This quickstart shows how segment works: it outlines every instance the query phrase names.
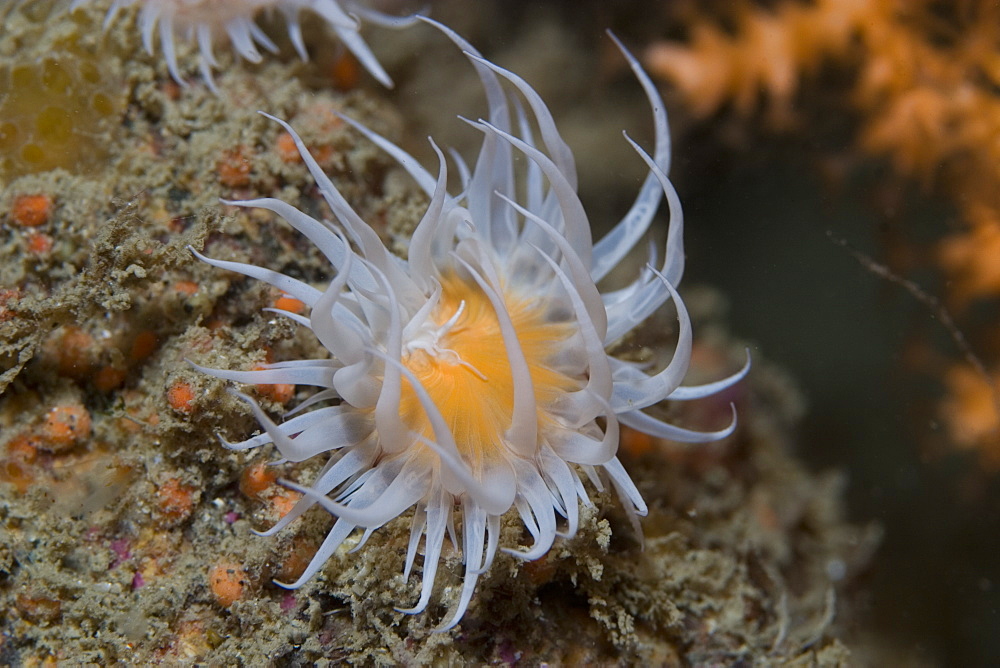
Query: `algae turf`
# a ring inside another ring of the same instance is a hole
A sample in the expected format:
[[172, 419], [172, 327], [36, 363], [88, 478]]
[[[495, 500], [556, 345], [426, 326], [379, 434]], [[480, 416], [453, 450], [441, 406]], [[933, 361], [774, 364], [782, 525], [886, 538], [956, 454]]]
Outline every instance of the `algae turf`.
[[[777, 373], [760, 368], [736, 398], [695, 406], [681, 418], [710, 425], [737, 400], [744, 423], [737, 435], [722, 444], [684, 449], [627, 439], [622, 456], [650, 506], [643, 543], [609, 494], [588, 489], [597, 509], [584, 509], [579, 534], [530, 564], [502, 554], [481, 581], [471, 609], [455, 632], [431, 632], [455, 597], [462, 567], [456, 553], [444, 554], [438, 598], [426, 614], [411, 617], [395, 611], [415, 601], [418, 580], [401, 581], [411, 516], [405, 515], [382, 529], [356, 554], [337, 553], [315, 579], [293, 593], [271, 583], [295, 579], [325, 534], [332, 518], [316, 510], [273, 539], [252, 536], [285, 513], [294, 496], [267, 476], [255, 483], [252, 472], [268, 455], [226, 452], [215, 435], [237, 440], [257, 428], [244, 404], [226, 393], [227, 383], [191, 371], [185, 360], [226, 368], [250, 368], [261, 361], [321, 355], [317, 342], [264, 311], [281, 295], [254, 281], [199, 263], [184, 249], [189, 243], [214, 257], [268, 266], [315, 283], [329, 280], [327, 264], [315, 249], [270, 214], [221, 206], [217, 198], [278, 197], [319, 215], [324, 208], [303, 165], [282, 149], [281, 128], [253, 112], [259, 107], [291, 121], [345, 196], [392, 247], [402, 252], [426, 200], [397, 165], [341, 122], [332, 112], [344, 112], [393, 139], [403, 132], [402, 115], [376, 93], [312, 91], [299, 82], [304, 65], [280, 63], [225, 70], [218, 80], [230, 98], [216, 98], [199, 85], [180, 91], [156, 59], [142, 58], [124, 20], [104, 37], [95, 31], [102, 11], [87, 7], [61, 23], [56, 3], [49, 23], [11, 21], [0, 54], [26, 35], [73, 34], [127, 83], [122, 123], [101, 137], [109, 157], [94, 169], [50, 171], [13, 178], [0, 194], [0, 385], [0, 610], [0, 664], [43, 666], [46, 662], [288, 665], [333, 663], [640, 662], [648, 664], [796, 662], [800, 665], [837, 665], [848, 659], [839, 635], [849, 625], [851, 590], [868, 557], [877, 533], [843, 523], [838, 476], [812, 476], [789, 455], [798, 398]], [[701, 371], [708, 376], [739, 362], [741, 351], [718, 326], [717, 297], [707, 290], [689, 300], [700, 325]], [[56, 448], [48, 411], [64, 405], [83, 406], [93, 424], [85, 437]], [[54, 202], [50, 218], [32, 231], [15, 226], [9, 212], [17, 195], [44, 193]], [[242, 566], [239, 598], [226, 608], [210, 587], [209, 570], [226, 561]], [[528, 540], [516, 518], [507, 518], [501, 539], [507, 546]], [[281, 475], [308, 481], [314, 464], [283, 468]], [[30, 249], [29, 234], [46, 234], [53, 242], [44, 254]], [[261, 393], [266, 408], [280, 414], [282, 399]], [[657, 351], [655, 336], [642, 349]]]

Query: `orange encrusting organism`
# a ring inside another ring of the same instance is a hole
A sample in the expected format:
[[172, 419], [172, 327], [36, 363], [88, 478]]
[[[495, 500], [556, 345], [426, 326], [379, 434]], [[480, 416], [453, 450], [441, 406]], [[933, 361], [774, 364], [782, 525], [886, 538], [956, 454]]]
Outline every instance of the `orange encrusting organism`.
[[52, 250], [53, 244], [52, 238], [48, 235], [39, 233], [34, 233], [26, 236], [26, 244], [28, 251], [35, 255], [46, 255]]
[[181, 523], [192, 514], [195, 504], [195, 488], [182, 483], [176, 478], [171, 478], [157, 488], [157, 506], [161, 522], [170, 526]]
[[229, 607], [234, 603], [242, 598], [248, 586], [248, 580], [247, 575], [243, 567], [236, 561], [222, 560], [210, 569], [208, 578], [211, 592], [217, 603], [223, 607]]
[[81, 380], [86, 378], [92, 371], [95, 342], [93, 336], [81, 328], [73, 326], [68, 326], [63, 329], [60, 334], [51, 341], [51, 347], [49, 351], [56, 362], [59, 375], [65, 377]]
[[266, 503], [269, 507], [268, 512], [276, 520], [287, 514], [301, 498], [301, 494], [277, 484], [277, 475], [261, 461], [244, 470], [240, 478], [239, 487], [241, 492], [248, 497]]
[[174, 283], [173, 288], [175, 291], [186, 296], [191, 296], [197, 293], [199, 288], [198, 284], [192, 281], [182, 280]]
[[13, 317], [16, 313], [10, 305], [11, 302], [16, 302], [21, 296], [20, 291], [17, 287], [12, 289], [0, 289], [0, 323]]
[[274, 301], [274, 308], [291, 312], [291, 313], [300, 314], [305, 310], [305, 305], [302, 301], [284, 294]]
[[252, 154], [248, 149], [242, 146], [231, 149], [223, 152], [223, 155], [217, 163], [217, 171], [220, 184], [232, 188], [239, 188], [248, 186], [251, 182], [252, 166], [251, 162]]
[[112, 365], [107, 365], [100, 368], [94, 375], [92, 379], [95, 388], [102, 393], [108, 393], [120, 387], [125, 381], [128, 375], [126, 370], [118, 368]]
[[[278, 404], [284, 405], [291, 401], [295, 394], [295, 385], [288, 383], [276, 383], [272, 384], [259, 384], [255, 386], [256, 391], [259, 396], [266, 398]], [[265, 368], [259, 365], [253, 368], [259, 370]]]
[[31, 433], [24, 433], [17, 436], [6, 444], [6, 457], [0, 460], [0, 481], [12, 483], [19, 493], [24, 493], [28, 490], [35, 479], [33, 466], [38, 456], [39, 438]]
[[[296, 386], [290, 383], [267, 383], [255, 385], [255, 389], [258, 395], [282, 405], [286, 404], [294, 397]], [[295, 299], [286, 296], [278, 299], [275, 303], [275, 308], [280, 308], [294, 312], [295, 308], [305, 309], [305, 304]], [[274, 361], [273, 349], [265, 346], [265, 365], [254, 365], [254, 370], [260, 370], [267, 369], [266, 365]]]
[[137, 362], [144, 360], [154, 353], [158, 344], [158, 339], [156, 333], [151, 330], [143, 330], [137, 334], [132, 343], [129, 356], [132, 361]]
[[[460, 316], [438, 342], [438, 347], [457, 355], [433, 355], [421, 349], [412, 350], [402, 360], [422, 384], [451, 429], [459, 450], [475, 470], [501, 454], [505, 432], [511, 424], [514, 408], [514, 383], [498, 319], [489, 300], [478, 286], [453, 274], [441, 278], [442, 296], [433, 317], [437, 325], [443, 326], [462, 308]], [[550, 368], [546, 363], [573, 332], [570, 325], [546, 320], [531, 298], [507, 294], [505, 301], [530, 371], [541, 427], [549, 418], [545, 409], [558, 397], [581, 386], [582, 380], [568, 377]], [[433, 441], [434, 434], [417, 397], [409, 383], [404, 378], [400, 413], [408, 427]]]
[[344, 91], [349, 91], [355, 89], [359, 85], [360, 79], [360, 66], [357, 60], [352, 54], [345, 52], [335, 58], [328, 71], [332, 82], [337, 90]]
[[194, 391], [190, 384], [184, 381], [177, 381], [167, 390], [167, 400], [171, 407], [176, 411], [183, 414], [190, 414], [194, 408], [193, 404], [195, 397]]
[[263, 498], [265, 492], [272, 488], [277, 480], [277, 475], [272, 471], [262, 462], [258, 462], [244, 470], [240, 478], [239, 487], [241, 492], [245, 495], [255, 499], [259, 499]]
[[39, 431], [39, 437], [41, 438], [42, 448], [55, 452], [68, 449], [88, 438], [91, 434], [92, 424], [91, 416], [85, 407], [79, 404], [71, 403], [54, 407], [48, 413]]
[[303, 161], [297, 149], [293, 137], [287, 132], [281, 132], [276, 139], [276, 151], [282, 161], [288, 164], [298, 164]]
[[23, 227], [35, 227], [40, 226], [48, 222], [52, 214], [53, 204], [52, 200], [49, 196], [42, 194], [22, 195], [14, 200], [10, 214], [13, 221]]

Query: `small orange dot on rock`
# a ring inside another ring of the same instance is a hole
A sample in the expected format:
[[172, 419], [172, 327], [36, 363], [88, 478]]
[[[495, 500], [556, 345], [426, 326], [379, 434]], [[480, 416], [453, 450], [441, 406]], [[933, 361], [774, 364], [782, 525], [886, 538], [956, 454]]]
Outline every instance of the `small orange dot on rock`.
[[220, 183], [230, 188], [244, 187], [250, 184], [252, 167], [249, 157], [250, 151], [241, 146], [231, 150], [225, 151], [222, 158], [217, 162], [217, 170]]
[[16, 288], [12, 289], [0, 289], [0, 322], [14, 317], [15, 311], [7, 305], [12, 301], [16, 301], [20, 297], [20, 293], [19, 289]]
[[301, 537], [293, 539], [281, 563], [277, 575], [281, 582], [294, 582], [303, 574], [308, 566], [317, 547]]
[[529, 579], [535, 586], [540, 586], [550, 582], [553, 578], [557, 570], [557, 562], [548, 554], [537, 560], [526, 562], [522, 568]]
[[287, 132], [283, 132], [277, 136], [276, 145], [276, 149], [279, 156], [282, 161], [289, 164], [294, 164], [301, 163], [302, 159], [294, 140], [291, 134]]
[[7, 451], [8, 457], [0, 460], [0, 480], [12, 483], [20, 493], [26, 492], [33, 482], [35, 477], [32, 465], [37, 457], [38, 438], [30, 434], [20, 434], [7, 444]]
[[258, 395], [271, 400], [282, 405], [286, 404], [294, 397], [296, 385], [292, 384], [275, 383], [277, 384], [259, 384], [255, 386]]
[[621, 430], [620, 445], [623, 450], [632, 456], [639, 457], [651, 451], [655, 444], [654, 437], [644, 433], [624, 426]]
[[176, 478], [171, 478], [157, 489], [157, 503], [163, 520], [169, 525], [177, 524], [190, 516], [194, 508], [194, 488], [184, 485]]
[[177, 381], [167, 390], [167, 396], [168, 402], [173, 409], [178, 412], [187, 415], [191, 414], [194, 408], [193, 403], [195, 396], [194, 391], [190, 384], [184, 381]]
[[248, 583], [246, 573], [240, 564], [232, 561], [223, 560], [214, 565], [209, 573], [209, 582], [212, 594], [216, 601], [220, 605], [227, 608], [243, 596], [247, 588]]
[[77, 327], [67, 327], [61, 337], [52, 343], [55, 347], [54, 353], [57, 359], [59, 374], [63, 376], [78, 379], [82, 379], [88, 375], [92, 367], [91, 356], [95, 348], [95, 341], [89, 333]]
[[284, 294], [273, 303], [275, 308], [291, 312], [291, 313], [300, 314], [305, 309], [305, 305], [302, 301]]
[[94, 375], [93, 379], [94, 387], [102, 393], [106, 393], [118, 388], [123, 384], [127, 376], [127, 372], [110, 365], [106, 365], [97, 371]]
[[9, 459], [0, 459], [0, 481], [4, 481], [12, 484], [21, 495], [26, 492], [34, 481], [34, 473], [30, 464], [13, 458]]
[[35, 595], [23, 592], [16, 596], [15, 605], [22, 617], [34, 622], [43, 621], [49, 623], [55, 622], [61, 616], [61, 602], [56, 598], [40, 594]]
[[39, 433], [42, 448], [54, 452], [66, 450], [90, 436], [92, 424], [90, 415], [86, 408], [79, 404], [69, 404], [61, 406], [57, 406], [49, 411]]
[[134, 340], [131, 348], [130, 355], [131, 359], [135, 361], [140, 361], [145, 359], [151, 355], [156, 348], [158, 342], [156, 334], [150, 330], [146, 330], [139, 333]]
[[276, 481], [276, 475], [266, 467], [265, 463], [257, 463], [244, 470], [241, 476], [239, 486], [242, 493], [247, 496], [253, 498], [258, 498]]
[[189, 296], [196, 294], [199, 288], [198, 284], [194, 282], [184, 280], [186, 281], [178, 281], [173, 284], [174, 290], [182, 294]]
[[7, 443], [7, 452], [12, 457], [27, 463], [33, 463], [37, 456], [38, 445], [39, 441], [37, 437], [29, 433], [24, 433], [14, 437], [11, 441]]
[[32, 233], [27, 238], [27, 249], [32, 253], [36, 255], [45, 255], [51, 251], [53, 244], [52, 238], [48, 235], [40, 233]]
[[348, 91], [357, 88], [360, 80], [360, 67], [358, 62], [349, 52], [345, 52], [335, 60], [330, 69], [330, 75], [334, 85], [339, 91]]
[[302, 494], [293, 490], [282, 487], [277, 490], [270, 498], [271, 507], [277, 518], [283, 517], [290, 512], [302, 497]]
[[53, 204], [51, 198], [43, 194], [20, 195], [14, 200], [11, 210], [11, 216], [14, 222], [24, 227], [36, 227], [48, 222], [52, 212]]

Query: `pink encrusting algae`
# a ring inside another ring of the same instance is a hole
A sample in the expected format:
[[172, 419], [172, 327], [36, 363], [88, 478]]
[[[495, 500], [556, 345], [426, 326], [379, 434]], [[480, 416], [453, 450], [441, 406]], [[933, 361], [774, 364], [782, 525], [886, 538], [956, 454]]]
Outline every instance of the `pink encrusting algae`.
[[[276, 54], [279, 49], [254, 20], [260, 12], [270, 10], [282, 13], [287, 25], [288, 36], [303, 61], [309, 59], [302, 33], [300, 14], [306, 10], [318, 15], [336, 34], [341, 42], [379, 82], [388, 87], [392, 87], [392, 81], [359, 33], [361, 20], [388, 27], [400, 27], [414, 23], [416, 17], [392, 17], [365, 7], [353, 0], [112, 0], [105, 21], [106, 28], [122, 9], [138, 4], [140, 8], [137, 21], [144, 47], [151, 56], [154, 52], [154, 38], [157, 34], [171, 75], [180, 85], [186, 85], [177, 57], [176, 38], [196, 42], [199, 52], [199, 70], [208, 86], [218, 93], [212, 71], [219, 66], [213, 51], [214, 42], [223, 35], [227, 36], [233, 47], [240, 56], [253, 63], [262, 62], [259, 46]], [[76, 8], [93, 0], [74, 0], [70, 9]]]

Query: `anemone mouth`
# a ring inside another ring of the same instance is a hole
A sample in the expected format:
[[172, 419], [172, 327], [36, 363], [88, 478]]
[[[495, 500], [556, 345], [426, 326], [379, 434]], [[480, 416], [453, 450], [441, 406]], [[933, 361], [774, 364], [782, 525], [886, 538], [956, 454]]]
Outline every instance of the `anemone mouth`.
[[[400, 360], [413, 374], [438, 408], [451, 432], [460, 453], [475, 473], [509, 455], [507, 431], [513, 421], [515, 384], [524, 381], [514, 378], [497, 314], [481, 288], [455, 272], [448, 272], [440, 278], [441, 296], [429, 317], [431, 332], [426, 344], [410, 347]], [[553, 321], [548, 316], [551, 309], [546, 299], [528, 297], [505, 290], [504, 300], [526, 362], [537, 405], [537, 417], [540, 425], [552, 421], [547, 408], [563, 394], [580, 388], [585, 381], [567, 369], [559, 369], [555, 360], [564, 343], [575, 333], [572, 323]], [[417, 395], [409, 381], [403, 381], [399, 414], [409, 430], [428, 439], [434, 438], [433, 431]]]

